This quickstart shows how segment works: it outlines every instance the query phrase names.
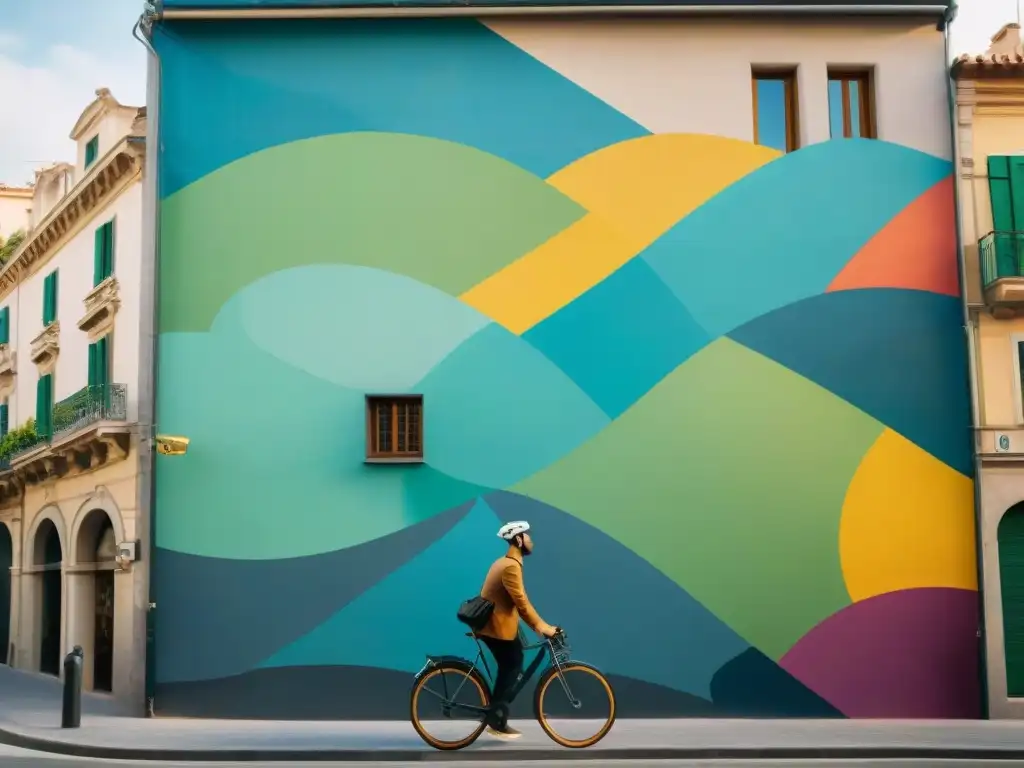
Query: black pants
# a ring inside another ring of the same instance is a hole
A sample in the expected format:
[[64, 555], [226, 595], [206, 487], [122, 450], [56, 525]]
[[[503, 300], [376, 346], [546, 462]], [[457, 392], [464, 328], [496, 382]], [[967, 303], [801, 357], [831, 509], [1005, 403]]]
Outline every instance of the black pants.
[[[513, 698], [513, 689], [522, 670], [524, 655], [522, 644], [518, 637], [512, 640], [503, 640], [484, 636], [482, 638], [496, 661], [497, 671], [492, 699], [492, 704], [500, 704], [510, 705]], [[505, 726], [504, 722], [491, 724]]]

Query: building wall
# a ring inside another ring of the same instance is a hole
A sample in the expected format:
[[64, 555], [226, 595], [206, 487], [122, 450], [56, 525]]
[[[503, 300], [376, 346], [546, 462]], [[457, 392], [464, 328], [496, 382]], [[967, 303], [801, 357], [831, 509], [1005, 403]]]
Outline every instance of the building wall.
[[[977, 717], [980, 703], [970, 426], [958, 292], [942, 37], [931, 28], [786, 23], [477, 21], [455, 20], [173, 23], [156, 32], [162, 67], [158, 426], [192, 439], [187, 455], [156, 459], [156, 710], [164, 714], [282, 718], [406, 718], [409, 682], [427, 653], [474, 653], [453, 615], [503, 548], [494, 533], [505, 519], [529, 519], [538, 545], [526, 568], [529, 594], [546, 620], [567, 627], [578, 655], [606, 670], [616, 687], [620, 716]], [[425, 462], [419, 466], [365, 464], [365, 395], [385, 392], [424, 395]], [[803, 148], [787, 156], [752, 144], [751, 66], [797, 65]], [[880, 140], [827, 141], [826, 66], [875, 66]]]

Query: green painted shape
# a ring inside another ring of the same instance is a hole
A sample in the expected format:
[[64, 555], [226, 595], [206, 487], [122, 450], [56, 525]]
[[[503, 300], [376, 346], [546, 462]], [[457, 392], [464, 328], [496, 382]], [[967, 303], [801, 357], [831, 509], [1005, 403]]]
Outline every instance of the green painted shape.
[[604, 531], [657, 567], [752, 644], [776, 660], [817, 623], [851, 603], [842, 576], [838, 547], [840, 518], [845, 492], [862, 458], [883, 429], [883, 425], [808, 380], [730, 340], [720, 339], [684, 363], [600, 434], [568, 456], [511, 489], [567, 511]]
[[369, 266], [403, 274], [456, 296], [530, 251], [586, 213], [582, 207], [539, 178], [502, 159], [467, 146], [431, 138], [389, 133], [347, 133], [294, 142], [262, 151], [225, 166], [169, 197], [161, 206], [160, 332], [207, 330], [222, 305], [240, 288], [271, 272], [307, 264], [332, 263]]

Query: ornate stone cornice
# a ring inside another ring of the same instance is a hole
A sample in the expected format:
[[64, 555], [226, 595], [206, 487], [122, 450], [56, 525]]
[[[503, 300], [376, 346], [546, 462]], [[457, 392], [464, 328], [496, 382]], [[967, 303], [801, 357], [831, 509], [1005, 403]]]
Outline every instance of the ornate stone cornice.
[[84, 300], [85, 314], [78, 322], [78, 328], [88, 334], [89, 341], [93, 342], [105, 335], [113, 328], [114, 318], [120, 306], [119, 287], [116, 277], [110, 276], [93, 288]]
[[39, 270], [53, 254], [71, 238], [84, 228], [93, 213], [118, 195], [143, 171], [145, 159], [144, 137], [130, 136], [123, 140], [94, 166], [89, 173], [29, 234], [27, 239], [9, 261], [0, 270], [0, 302], [8, 295], [17, 284]]
[[59, 351], [59, 342], [60, 326], [59, 321], [54, 321], [44, 328], [31, 342], [30, 360], [38, 367], [39, 373], [42, 377], [53, 371]]
[[14, 351], [8, 343], [0, 344], [0, 399], [8, 397], [13, 394], [15, 385], [16, 365], [16, 356]]

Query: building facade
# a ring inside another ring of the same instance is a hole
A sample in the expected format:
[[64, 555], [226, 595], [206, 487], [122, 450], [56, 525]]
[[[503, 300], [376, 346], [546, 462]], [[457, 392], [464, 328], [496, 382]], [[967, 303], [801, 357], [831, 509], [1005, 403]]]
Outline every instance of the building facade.
[[0, 570], [11, 575], [0, 591], [0, 659], [13, 667], [59, 675], [64, 655], [78, 645], [84, 650], [85, 688], [110, 693], [141, 713], [144, 699], [145, 609], [148, 585], [136, 559], [137, 486], [136, 435], [139, 334], [139, 276], [142, 229], [142, 185], [146, 126], [145, 110], [122, 105], [105, 89], [99, 90], [71, 133], [79, 148], [77, 162], [55, 164], [36, 173], [26, 238], [0, 270], [0, 562]]
[[974, 380], [979, 468], [979, 531], [982, 544], [988, 703], [992, 718], [1024, 717], [1024, 590], [1021, 565], [1024, 561], [1024, 410], [1021, 387], [1024, 353], [1024, 262], [1024, 98], [1024, 61], [1018, 24], [1011, 24], [998, 31], [985, 54], [957, 58], [952, 69], [957, 85], [957, 115], [958, 165], [965, 280]]
[[[454, 615], [503, 546], [495, 535], [502, 520], [528, 519], [538, 545], [525, 570], [529, 593], [545, 620], [566, 627], [578, 655], [604, 669], [617, 689], [619, 717], [979, 717], [981, 708], [971, 426], [956, 246], [948, 71], [941, 4], [871, 2], [808, 15], [805, 2], [709, 16], [707, 1], [589, 15], [564, 6], [480, 8], [330, 3], [218, 3], [166, 0], [151, 37], [159, 63], [159, 211], [157, 427], [191, 441], [185, 455], [156, 457], [154, 500], [155, 712], [169, 715], [272, 718], [407, 718], [409, 683], [428, 653], [474, 654]], [[286, 18], [299, 5], [310, 19]]]

